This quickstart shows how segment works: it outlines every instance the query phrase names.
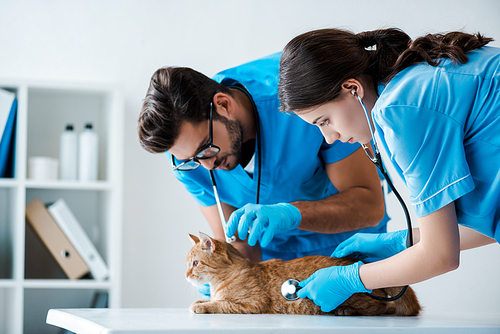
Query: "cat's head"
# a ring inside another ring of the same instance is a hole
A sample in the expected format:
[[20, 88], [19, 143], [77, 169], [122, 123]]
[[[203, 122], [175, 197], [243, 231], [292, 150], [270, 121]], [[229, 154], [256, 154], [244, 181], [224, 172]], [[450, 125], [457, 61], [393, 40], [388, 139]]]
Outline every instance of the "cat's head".
[[187, 268], [185, 276], [189, 282], [196, 286], [202, 285], [209, 282], [223, 269], [227, 268], [232, 265], [235, 257], [243, 257], [235, 248], [223, 241], [212, 238], [201, 232], [199, 232], [199, 237], [189, 234], [189, 235], [194, 244], [187, 256], [186, 260]]

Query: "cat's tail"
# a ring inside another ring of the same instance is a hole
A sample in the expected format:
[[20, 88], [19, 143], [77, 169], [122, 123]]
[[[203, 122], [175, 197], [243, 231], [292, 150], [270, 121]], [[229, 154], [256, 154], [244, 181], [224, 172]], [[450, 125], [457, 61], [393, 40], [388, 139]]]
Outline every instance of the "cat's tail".
[[[415, 293], [411, 287], [408, 287], [407, 291], [405, 292], [403, 296], [395, 301], [389, 303], [388, 307], [390, 310], [390, 314], [398, 316], [416, 316], [420, 314], [421, 308]], [[393, 287], [389, 288], [382, 289], [387, 293], [388, 296], [396, 296], [401, 291], [402, 287]]]

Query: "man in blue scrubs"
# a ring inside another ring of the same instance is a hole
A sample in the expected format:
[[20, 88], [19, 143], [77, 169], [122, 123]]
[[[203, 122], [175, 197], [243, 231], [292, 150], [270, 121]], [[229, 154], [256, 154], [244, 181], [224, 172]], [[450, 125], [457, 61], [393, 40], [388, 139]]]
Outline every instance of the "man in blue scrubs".
[[338, 141], [327, 145], [318, 129], [310, 126], [297, 117], [280, 114], [277, 90], [280, 52], [261, 59], [221, 72], [211, 79], [189, 68], [161, 68], [153, 75], [139, 119], [139, 135], [142, 147], [151, 152], [158, 153], [165, 152], [174, 169], [174, 173], [198, 203], [216, 238], [224, 239], [224, 231], [218, 212], [209, 170], [213, 170], [219, 195], [228, 223], [228, 234], [240, 236], [233, 244], [242, 254], [255, 261], [277, 258], [285, 260], [312, 254], [330, 255], [339, 243], [357, 232], [385, 232], [387, 219], [380, 181], [375, 166], [367, 159], [359, 146]]

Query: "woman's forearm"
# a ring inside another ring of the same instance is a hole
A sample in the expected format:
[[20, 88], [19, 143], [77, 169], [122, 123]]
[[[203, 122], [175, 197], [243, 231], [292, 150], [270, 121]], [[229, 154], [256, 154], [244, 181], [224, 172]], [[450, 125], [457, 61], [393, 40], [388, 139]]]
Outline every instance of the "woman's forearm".
[[429, 279], [455, 269], [458, 264], [454, 261], [437, 261], [434, 257], [430, 255], [418, 244], [388, 259], [360, 266], [359, 272], [361, 280], [367, 289], [372, 289], [413, 284]]
[[377, 262], [360, 266], [360, 278], [367, 289], [381, 288], [393, 286], [399, 286], [417, 283], [442, 274], [457, 268], [459, 264], [460, 243], [455, 211], [453, 202], [445, 207], [425, 217], [419, 218], [419, 230], [414, 237], [415, 245], [390, 258]]

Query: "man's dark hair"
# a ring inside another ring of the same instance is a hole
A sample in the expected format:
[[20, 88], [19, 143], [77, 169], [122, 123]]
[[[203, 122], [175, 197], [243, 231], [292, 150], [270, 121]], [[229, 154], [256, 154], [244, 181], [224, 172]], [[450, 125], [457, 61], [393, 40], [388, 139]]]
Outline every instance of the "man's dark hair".
[[[208, 118], [211, 99], [216, 92], [230, 93], [229, 89], [204, 75], [190, 68], [180, 67], [166, 67], [157, 70], [153, 75], [139, 116], [138, 125], [138, 133], [141, 146], [148, 151], [154, 153], [161, 153], [170, 149], [178, 138], [182, 124], [186, 121], [196, 126]], [[218, 119], [216, 114], [213, 119]]]

